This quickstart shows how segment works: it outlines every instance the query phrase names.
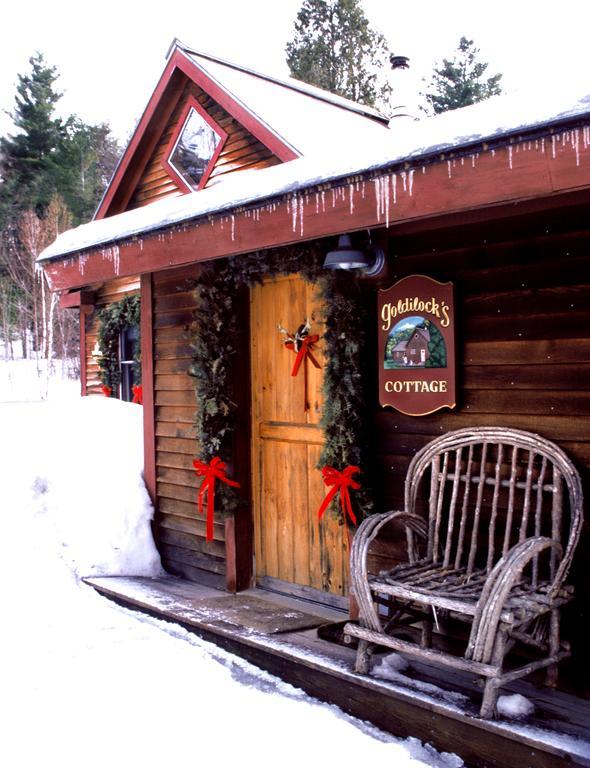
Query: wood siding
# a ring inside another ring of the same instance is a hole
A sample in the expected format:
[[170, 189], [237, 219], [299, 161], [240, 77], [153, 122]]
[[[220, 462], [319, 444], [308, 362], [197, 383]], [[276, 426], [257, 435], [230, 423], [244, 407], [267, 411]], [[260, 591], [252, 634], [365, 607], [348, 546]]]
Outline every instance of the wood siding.
[[[423, 417], [409, 417], [389, 409], [375, 410], [374, 419], [376, 442], [376, 475], [379, 485], [379, 509], [403, 509], [403, 483], [408, 465], [415, 452], [433, 438], [447, 431], [473, 425], [508, 426], [538, 433], [562, 446], [582, 473], [587, 499], [590, 491], [590, 232], [582, 214], [565, 213], [542, 217], [523, 217], [510, 223], [469, 226], [397, 238], [390, 241], [392, 275], [379, 286], [384, 287], [409, 274], [425, 274], [441, 281], [451, 280], [455, 284], [458, 337], [458, 408]], [[585, 562], [590, 554], [587, 534], [581, 539], [572, 574], [577, 596], [566, 617], [566, 638], [574, 640], [574, 651], [581, 648], [584, 622], [590, 595], [590, 580]], [[388, 565], [382, 546], [375, 549], [372, 570], [378, 570]], [[405, 546], [400, 536], [397, 554], [405, 558]]]
[[187, 190], [181, 189], [162, 165], [164, 155], [180, 116], [189, 96], [195, 97], [205, 110], [229, 136], [205, 186], [210, 186], [222, 176], [244, 169], [262, 168], [277, 164], [280, 160], [201, 89], [190, 81], [186, 86], [143, 173], [129, 204], [128, 208], [136, 208], [167, 197], [185, 194]]
[[156, 456], [156, 514], [154, 527], [157, 545], [165, 568], [172, 573], [190, 580], [202, 580], [214, 574], [213, 581], [223, 583], [225, 572], [225, 522], [222, 514], [216, 514], [214, 529], [214, 542], [205, 542], [205, 518], [197, 515], [197, 482], [192, 462], [197, 454], [194, 424], [196, 401], [193, 381], [187, 372], [192, 359], [189, 334], [194, 308], [194, 298], [188, 282], [197, 278], [200, 268], [196, 267], [158, 273], [153, 276], [154, 396]]
[[84, 353], [86, 364], [85, 368], [86, 390], [86, 395], [97, 394], [102, 395], [98, 364], [92, 353], [98, 338], [98, 320], [97, 313], [99, 309], [109, 304], [120, 300], [128, 295], [139, 293], [140, 284], [139, 277], [133, 276], [112, 280], [99, 286], [92, 286], [90, 290], [95, 291], [95, 306], [94, 311], [83, 316], [85, 324], [85, 348]]

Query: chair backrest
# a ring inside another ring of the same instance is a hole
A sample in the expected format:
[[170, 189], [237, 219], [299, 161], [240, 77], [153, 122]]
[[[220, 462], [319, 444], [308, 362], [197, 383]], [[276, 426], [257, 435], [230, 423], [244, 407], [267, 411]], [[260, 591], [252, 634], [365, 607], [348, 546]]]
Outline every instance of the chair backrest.
[[530, 575], [534, 586], [540, 580], [550, 580], [556, 587], [561, 584], [569, 568], [581, 529], [583, 496], [579, 474], [560, 448], [536, 434], [502, 427], [482, 427], [456, 430], [435, 439], [417, 453], [409, 466], [405, 489], [406, 511], [415, 512], [421, 498], [427, 497], [428, 535], [426, 556], [433, 562], [449, 568], [467, 568], [468, 574], [479, 568], [489, 573], [499, 559], [514, 545], [532, 536], [547, 536], [560, 542], [565, 552], [560, 560], [553, 551], [548, 562], [539, 562], [538, 555], [532, 565]]

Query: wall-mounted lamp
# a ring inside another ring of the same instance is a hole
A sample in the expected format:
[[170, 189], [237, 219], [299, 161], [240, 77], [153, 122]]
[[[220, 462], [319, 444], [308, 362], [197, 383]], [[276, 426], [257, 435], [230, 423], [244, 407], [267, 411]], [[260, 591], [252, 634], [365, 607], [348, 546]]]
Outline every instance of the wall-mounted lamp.
[[352, 245], [350, 235], [344, 234], [339, 236], [337, 248], [327, 253], [323, 266], [328, 269], [337, 269], [350, 270], [355, 269], [362, 270], [362, 276], [373, 277], [380, 273], [385, 264], [385, 259], [383, 251], [380, 247], [374, 245], [370, 245], [367, 252], [355, 249]]

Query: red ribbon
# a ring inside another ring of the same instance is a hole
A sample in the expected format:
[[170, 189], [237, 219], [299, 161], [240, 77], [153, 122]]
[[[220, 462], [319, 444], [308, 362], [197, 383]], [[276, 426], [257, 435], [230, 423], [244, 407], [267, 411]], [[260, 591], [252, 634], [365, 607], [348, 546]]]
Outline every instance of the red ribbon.
[[228, 478], [225, 473], [227, 466], [219, 457], [214, 457], [209, 464], [207, 464], [197, 459], [193, 459], [193, 465], [195, 469], [197, 476], [203, 478], [198, 495], [198, 505], [199, 513], [203, 515], [203, 506], [205, 494], [207, 495], [207, 510], [206, 533], [206, 541], [213, 541], [214, 506], [215, 490], [215, 480], [217, 479], [233, 487], [240, 487], [239, 483]]
[[105, 397], [111, 397], [112, 393], [112, 389], [110, 386], [106, 385], [102, 385], [101, 388], [102, 392]]
[[133, 389], [133, 396], [132, 403], [142, 404], [143, 400], [143, 396], [142, 385], [134, 385], [132, 389]]
[[335, 496], [339, 491], [340, 495], [339, 500], [345, 522], [348, 517], [355, 526], [356, 524], [356, 518], [352, 509], [349, 491], [349, 488], [356, 490], [361, 487], [359, 483], [352, 479], [352, 476], [360, 471], [359, 466], [348, 466], [341, 472], [331, 467], [326, 467], [322, 468], [322, 473], [325, 485], [331, 487], [320, 508], [318, 514], [318, 519], [321, 519], [324, 513]]
[[312, 353], [313, 344], [317, 343], [319, 340], [319, 335], [315, 335], [307, 336], [301, 340], [301, 344], [299, 350], [296, 350], [295, 342], [291, 339], [284, 343], [286, 347], [296, 352], [297, 356], [292, 369], [291, 376], [296, 377], [299, 371], [301, 365], [306, 358], [309, 358], [315, 367], [319, 369], [320, 365]]

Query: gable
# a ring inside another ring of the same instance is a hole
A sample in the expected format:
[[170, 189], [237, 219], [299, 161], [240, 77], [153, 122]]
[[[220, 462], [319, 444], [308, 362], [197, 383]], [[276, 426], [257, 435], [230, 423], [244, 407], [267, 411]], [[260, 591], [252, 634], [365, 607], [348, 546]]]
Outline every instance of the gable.
[[182, 127], [187, 111], [193, 99], [226, 137], [203, 186], [207, 187], [217, 182], [223, 177], [244, 169], [263, 168], [280, 163], [280, 159], [226, 110], [215, 101], [199, 86], [187, 79], [173, 111], [164, 127], [126, 206], [126, 210], [140, 207], [156, 200], [185, 194], [189, 191], [168, 167], [167, 160], [175, 136]]
[[207, 183], [212, 184], [227, 174], [246, 168], [261, 168], [297, 158], [299, 154], [267, 124], [217, 81], [197, 62], [191, 59], [179, 48], [175, 47], [145, 110], [105, 192], [94, 218], [101, 219], [168, 197], [185, 194], [188, 190], [182, 188], [182, 182], [166, 171], [162, 164], [164, 153], [176, 129], [188, 99], [195, 98], [213, 123], [217, 123], [228, 136]]

